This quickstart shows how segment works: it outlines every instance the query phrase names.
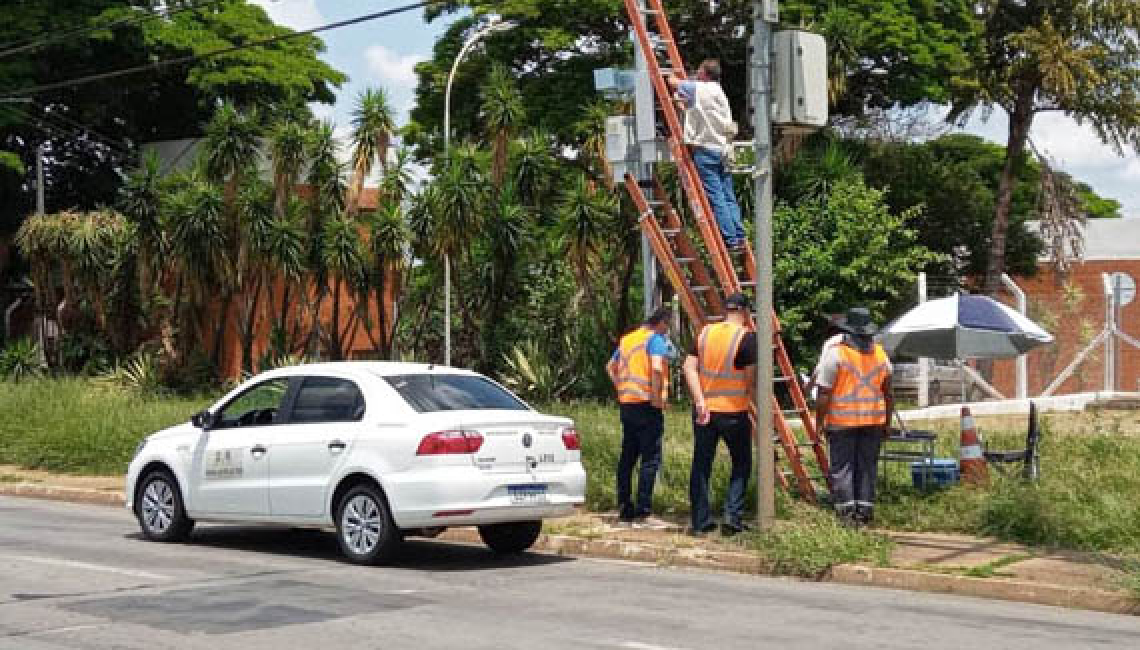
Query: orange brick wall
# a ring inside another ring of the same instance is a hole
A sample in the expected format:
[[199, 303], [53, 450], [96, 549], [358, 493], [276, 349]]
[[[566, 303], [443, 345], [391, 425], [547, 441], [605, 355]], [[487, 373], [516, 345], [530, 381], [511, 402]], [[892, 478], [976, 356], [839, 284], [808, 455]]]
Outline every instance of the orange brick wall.
[[[1045, 327], [1057, 339], [1053, 345], [1036, 349], [1028, 355], [1028, 387], [1030, 396], [1039, 395], [1104, 327], [1107, 298], [1104, 294], [1101, 274], [1122, 271], [1140, 281], [1140, 260], [1090, 260], [1073, 267], [1064, 278], [1044, 266], [1035, 277], [1015, 279], [1028, 296], [1029, 316]], [[1104, 349], [1102, 345], [1097, 347], [1054, 394], [1104, 390]], [[1121, 341], [1117, 349], [1117, 391], [1140, 391], [1140, 351]], [[1010, 398], [1015, 395], [1014, 361], [995, 362], [994, 387]], [[1140, 298], [1120, 310], [1118, 323], [1121, 330], [1140, 341]], [[1013, 305], [1012, 297], [1003, 296], [1003, 301]]]

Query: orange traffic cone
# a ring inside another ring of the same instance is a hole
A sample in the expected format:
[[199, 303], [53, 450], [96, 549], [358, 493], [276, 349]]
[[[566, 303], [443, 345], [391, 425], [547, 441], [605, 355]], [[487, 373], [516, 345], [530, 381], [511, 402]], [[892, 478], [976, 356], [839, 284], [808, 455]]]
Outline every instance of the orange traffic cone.
[[978, 485], [988, 483], [988, 469], [978, 437], [973, 417], [968, 407], [963, 406], [961, 410], [960, 466], [961, 479], [963, 483]]

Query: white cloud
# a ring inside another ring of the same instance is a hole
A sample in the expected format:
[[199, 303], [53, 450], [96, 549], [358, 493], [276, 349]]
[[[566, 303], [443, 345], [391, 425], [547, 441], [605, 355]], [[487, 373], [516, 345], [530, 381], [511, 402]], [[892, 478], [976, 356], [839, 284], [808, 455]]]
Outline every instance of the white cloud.
[[317, 0], [250, 0], [251, 3], [259, 6], [266, 10], [270, 17], [275, 23], [297, 30], [311, 29], [327, 22], [317, 6]]
[[365, 52], [365, 58], [367, 62], [369, 71], [375, 75], [379, 80], [390, 86], [414, 89], [417, 80], [414, 70], [416, 64], [428, 58], [419, 54], [401, 55], [381, 45], [375, 45], [368, 48]]

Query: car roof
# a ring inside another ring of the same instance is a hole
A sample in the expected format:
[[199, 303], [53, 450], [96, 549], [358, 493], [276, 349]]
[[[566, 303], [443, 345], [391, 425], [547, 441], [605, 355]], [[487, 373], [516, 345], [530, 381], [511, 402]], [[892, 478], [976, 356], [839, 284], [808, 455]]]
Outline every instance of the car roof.
[[303, 374], [307, 372], [320, 371], [355, 374], [366, 372], [383, 377], [410, 374], [434, 373], [445, 374], [479, 375], [475, 371], [436, 364], [409, 362], [379, 361], [338, 361], [301, 364], [279, 368], [274, 371], [289, 375]]

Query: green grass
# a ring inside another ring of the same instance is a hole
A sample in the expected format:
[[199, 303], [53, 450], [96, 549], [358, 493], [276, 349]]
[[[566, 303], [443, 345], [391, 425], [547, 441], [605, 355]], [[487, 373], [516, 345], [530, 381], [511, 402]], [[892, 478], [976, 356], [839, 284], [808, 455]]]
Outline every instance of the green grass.
[[870, 562], [878, 566], [888, 566], [893, 543], [885, 535], [843, 527], [829, 511], [799, 503], [788, 505], [788, 521], [779, 521], [772, 531], [750, 534], [747, 541], [749, 546], [768, 562], [769, 569], [776, 574], [818, 579], [831, 567], [837, 564], [859, 562]]
[[[895, 530], [979, 534], [1039, 546], [1111, 553], [1140, 558], [1140, 425], [1134, 416], [1105, 413], [1049, 416], [1043, 419], [1042, 478], [1036, 485], [1021, 482], [1015, 469], [984, 487], [957, 486], [929, 493], [911, 488], [909, 467], [892, 465], [881, 490], [876, 514], [878, 526]], [[0, 463], [69, 473], [114, 475], [122, 473], [140, 437], [184, 420], [208, 403], [208, 398], [147, 397], [77, 379], [0, 383]], [[812, 575], [831, 558], [875, 559], [881, 548], [880, 538], [836, 527], [829, 513], [778, 494], [778, 518], [795, 523], [759, 539], [777, 565], [796, 575]], [[615, 509], [615, 471], [621, 435], [616, 405], [606, 402], [562, 402], [541, 407], [544, 411], [574, 418], [581, 436], [583, 460], [588, 472], [587, 505], [591, 511]], [[692, 447], [691, 423], [687, 409], [675, 406], [666, 413], [664, 462], [653, 500], [656, 513], [681, 522], [687, 521], [689, 471]], [[993, 420], [978, 418], [989, 447], [1014, 449], [1024, 444], [1024, 418]], [[957, 457], [958, 425], [952, 421], [937, 425], [939, 457]], [[718, 509], [728, 480], [729, 462], [722, 446], [715, 466], [710, 498]], [[756, 503], [753, 484], [746, 503]]]
[[0, 382], [0, 464], [13, 464], [29, 468], [92, 475], [114, 475], [123, 473], [139, 440], [149, 433], [188, 420], [190, 415], [209, 403], [206, 399], [140, 397], [125, 390], [99, 385], [87, 380], [75, 379], [50, 380], [45, 379], [18, 383]]

